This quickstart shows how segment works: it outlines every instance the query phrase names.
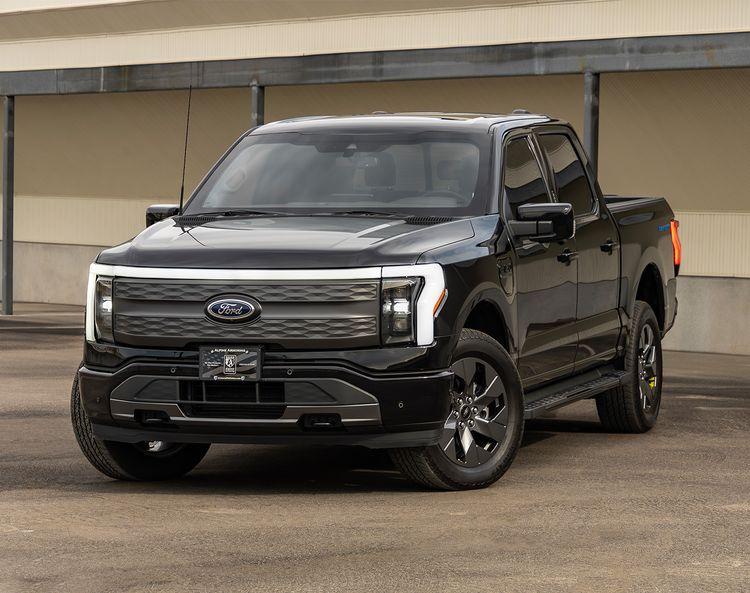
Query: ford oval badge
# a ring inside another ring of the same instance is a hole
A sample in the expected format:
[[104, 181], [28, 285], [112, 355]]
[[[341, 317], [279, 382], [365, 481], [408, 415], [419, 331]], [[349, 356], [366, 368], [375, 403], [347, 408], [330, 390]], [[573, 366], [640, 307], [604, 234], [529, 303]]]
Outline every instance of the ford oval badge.
[[213, 320], [224, 323], [246, 323], [255, 320], [260, 316], [261, 310], [260, 304], [254, 299], [247, 297], [227, 297], [216, 297], [207, 303], [205, 310], [207, 316]]

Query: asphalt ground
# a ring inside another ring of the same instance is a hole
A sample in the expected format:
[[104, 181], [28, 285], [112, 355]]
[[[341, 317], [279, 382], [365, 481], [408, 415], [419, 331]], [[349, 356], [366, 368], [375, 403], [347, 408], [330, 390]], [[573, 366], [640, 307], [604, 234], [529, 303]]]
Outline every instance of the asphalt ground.
[[584, 400], [547, 418], [527, 423], [524, 444], [512, 468], [497, 485], [481, 491], [446, 493], [421, 490], [396, 474], [385, 453], [360, 449], [215, 445], [197, 469], [180, 481], [147, 484], [115, 482], [97, 473], [82, 456], [72, 433], [68, 413], [69, 387], [81, 355], [81, 309], [21, 306], [17, 318], [0, 318], [0, 592], [136, 592], [244, 591], [447, 592], [741, 592], [750, 591], [750, 357], [665, 352], [665, 386], [659, 426], [646, 435], [607, 434], [599, 427], [593, 402]]

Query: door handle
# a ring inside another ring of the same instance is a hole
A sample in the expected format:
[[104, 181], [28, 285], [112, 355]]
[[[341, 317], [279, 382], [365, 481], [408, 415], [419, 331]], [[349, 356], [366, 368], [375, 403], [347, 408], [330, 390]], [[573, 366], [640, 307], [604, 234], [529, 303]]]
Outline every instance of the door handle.
[[578, 252], [573, 251], [566, 249], [557, 256], [557, 260], [561, 263], [568, 265], [570, 264], [570, 262], [578, 256]]
[[617, 245], [613, 240], [609, 239], [604, 243], [600, 245], [600, 247], [601, 251], [605, 253], [612, 254]]

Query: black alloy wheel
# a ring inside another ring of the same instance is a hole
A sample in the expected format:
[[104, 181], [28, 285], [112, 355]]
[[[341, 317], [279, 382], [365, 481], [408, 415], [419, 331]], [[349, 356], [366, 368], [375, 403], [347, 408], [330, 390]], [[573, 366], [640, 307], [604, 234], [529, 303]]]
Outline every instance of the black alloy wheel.
[[641, 301], [636, 301], [631, 319], [626, 350], [620, 362], [625, 373], [620, 385], [595, 397], [599, 418], [606, 429], [614, 432], [641, 433], [648, 431], [656, 424], [661, 405], [662, 385], [662, 364], [661, 331], [655, 313], [649, 304]]
[[453, 354], [451, 366], [453, 380], [450, 392], [450, 406], [438, 442], [433, 446], [393, 449], [390, 453], [395, 465], [410, 479], [429, 488], [447, 490], [460, 490], [486, 487], [499, 479], [511, 465], [520, 446], [523, 432], [523, 400], [521, 382], [513, 360], [505, 349], [493, 338], [477, 330], [463, 329]]
[[655, 333], [652, 327], [648, 324], [644, 324], [641, 329], [638, 346], [637, 367], [640, 401], [644, 412], [652, 413], [658, 408], [660, 401], [660, 391], [658, 383], [660, 374], [658, 366]]
[[508, 409], [504, 384], [497, 372], [491, 365], [476, 357], [466, 357], [453, 363], [450, 368], [454, 373], [451, 410], [445, 424], [440, 444], [442, 450], [450, 461], [464, 467], [476, 467], [490, 460], [493, 454], [504, 441], [507, 435]]

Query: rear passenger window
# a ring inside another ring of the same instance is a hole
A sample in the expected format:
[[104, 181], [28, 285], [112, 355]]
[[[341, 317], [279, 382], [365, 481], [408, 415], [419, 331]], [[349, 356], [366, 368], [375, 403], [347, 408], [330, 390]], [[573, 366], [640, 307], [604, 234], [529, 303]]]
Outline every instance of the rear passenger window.
[[550, 202], [549, 198], [539, 165], [530, 147], [526, 138], [510, 140], [505, 150], [504, 167], [504, 190], [513, 218], [517, 218], [517, 208], [524, 204]]
[[544, 134], [539, 136], [540, 143], [554, 172], [557, 189], [558, 202], [572, 204], [575, 215], [587, 214], [593, 210], [594, 200], [588, 180], [583, 166], [569, 138], [561, 134]]

